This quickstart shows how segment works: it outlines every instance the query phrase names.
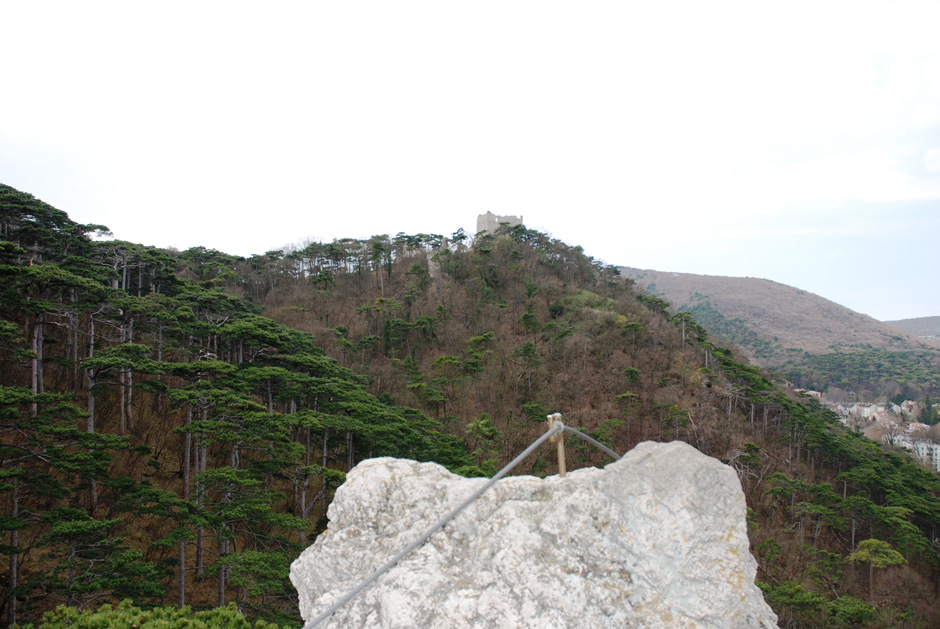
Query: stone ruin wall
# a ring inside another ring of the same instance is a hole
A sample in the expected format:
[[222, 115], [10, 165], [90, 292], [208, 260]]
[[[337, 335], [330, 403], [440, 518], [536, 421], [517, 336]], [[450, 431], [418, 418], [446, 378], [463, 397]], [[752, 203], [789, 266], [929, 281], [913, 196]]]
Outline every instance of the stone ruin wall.
[[523, 224], [522, 216], [516, 216], [512, 215], [502, 216], [496, 215], [489, 211], [485, 214], [479, 215], [477, 221], [477, 233], [484, 231], [494, 233], [501, 223], [507, 223], [511, 226], [519, 225]]

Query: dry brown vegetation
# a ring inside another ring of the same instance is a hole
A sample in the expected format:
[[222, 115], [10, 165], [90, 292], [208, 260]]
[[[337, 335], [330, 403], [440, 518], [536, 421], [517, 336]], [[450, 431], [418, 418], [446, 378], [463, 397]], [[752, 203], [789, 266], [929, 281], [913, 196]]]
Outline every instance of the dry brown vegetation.
[[739, 319], [763, 340], [781, 350], [767, 357], [758, 356], [753, 347], [743, 346], [741, 351], [760, 364], [771, 365], [782, 363], [788, 349], [824, 354], [834, 347], [869, 346], [897, 350], [918, 349], [924, 346], [923, 342], [910, 333], [851, 310], [812, 293], [765, 279], [714, 276], [623, 268], [624, 275], [634, 279], [642, 287], [666, 299], [677, 309], [707, 302], [729, 320]]
[[[794, 399], [765, 388], [757, 372], [734, 361], [728, 351], [707, 341], [693, 320], [684, 329], [662, 306], [607, 269], [579, 259], [580, 251], [518, 227], [504, 237], [478, 240], [474, 249], [430, 247], [405, 251], [389, 272], [377, 269], [335, 278], [328, 292], [299, 284], [258, 291], [270, 317], [313, 333], [334, 358], [369, 375], [373, 393], [419, 408], [443, 421], [445, 429], [464, 438], [478, 465], [491, 471], [512, 457], [542, 431], [545, 412], [562, 412], [568, 422], [625, 451], [641, 440], [683, 439], [736, 468], [752, 512], [752, 548], [783, 626], [931, 626], [938, 617], [936, 570], [928, 556], [914, 551], [909, 566], [889, 568], [869, 585], [867, 572], [845, 561], [862, 538], [879, 535], [881, 524], [848, 518], [842, 499], [860, 491], [880, 504], [892, 504], [884, 494], [849, 481], [857, 460], [878, 460], [877, 447], [845, 431], [817, 408], [804, 420], [794, 418]], [[578, 446], [568, 454], [578, 465], [603, 463], [603, 455]], [[523, 473], [553, 473], [553, 456], [539, 456], [524, 465]], [[872, 584], [878, 611], [861, 602]]]
[[923, 317], [890, 321], [884, 323], [926, 340], [930, 340], [936, 343], [940, 342], [940, 316], [930, 316], [928, 317]]

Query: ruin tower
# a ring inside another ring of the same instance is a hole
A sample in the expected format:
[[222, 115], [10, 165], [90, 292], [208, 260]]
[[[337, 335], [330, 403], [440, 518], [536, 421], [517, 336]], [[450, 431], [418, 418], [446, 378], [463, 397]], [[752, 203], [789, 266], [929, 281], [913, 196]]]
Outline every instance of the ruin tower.
[[477, 221], [477, 233], [484, 231], [494, 233], [501, 223], [507, 223], [511, 226], [522, 225], [523, 221], [521, 216], [500, 216], [488, 211], [486, 214], [479, 215]]

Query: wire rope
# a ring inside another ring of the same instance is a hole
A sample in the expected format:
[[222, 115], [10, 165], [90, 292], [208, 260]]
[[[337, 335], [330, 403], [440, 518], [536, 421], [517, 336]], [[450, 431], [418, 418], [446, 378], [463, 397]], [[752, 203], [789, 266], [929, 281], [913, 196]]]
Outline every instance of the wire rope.
[[573, 434], [594, 445], [608, 454], [616, 460], [620, 460], [621, 456], [611, 449], [592, 437], [566, 425], [563, 425], [563, 431]]
[[490, 479], [468, 498], [406, 547], [367, 577], [354, 588], [350, 590], [314, 619], [304, 625], [304, 629], [312, 629], [329, 618], [342, 606], [368, 587], [401, 560], [423, 544], [433, 535], [526, 458], [548, 439], [560, 433], [569, 432], [591, 443], [604, 451], [618, 461], [621, 457], [612, 450], [591, 437], [575, 429], [569, 427], [556, 418], [549, 415], [549, 430], [540, 437]]

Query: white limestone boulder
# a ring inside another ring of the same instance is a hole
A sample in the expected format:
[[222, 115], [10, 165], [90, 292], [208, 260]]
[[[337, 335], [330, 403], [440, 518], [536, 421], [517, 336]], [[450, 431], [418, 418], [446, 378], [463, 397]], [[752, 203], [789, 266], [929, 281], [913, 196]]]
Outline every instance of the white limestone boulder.
[[[748, 549], [745, 499], [733, 469], [681, 442], [663, 443], [644, 442], [604, 470], [589, 468], [545, 479], [527, 476], [505, 477], [422, 546], [324, 622], [319, 627], [449, 628], [526, 627], [541, 629], [579, 627], [776, 627], [776, 617], [754, 584], [757, 566]], [[462, 478], [435, 464], [388, 458], [366, 460], [349, 473], [329, 509], [329, 529], [291, 565], [291, 579], [300, 594], [301, 615], [308, 623], [487, 481]]]

